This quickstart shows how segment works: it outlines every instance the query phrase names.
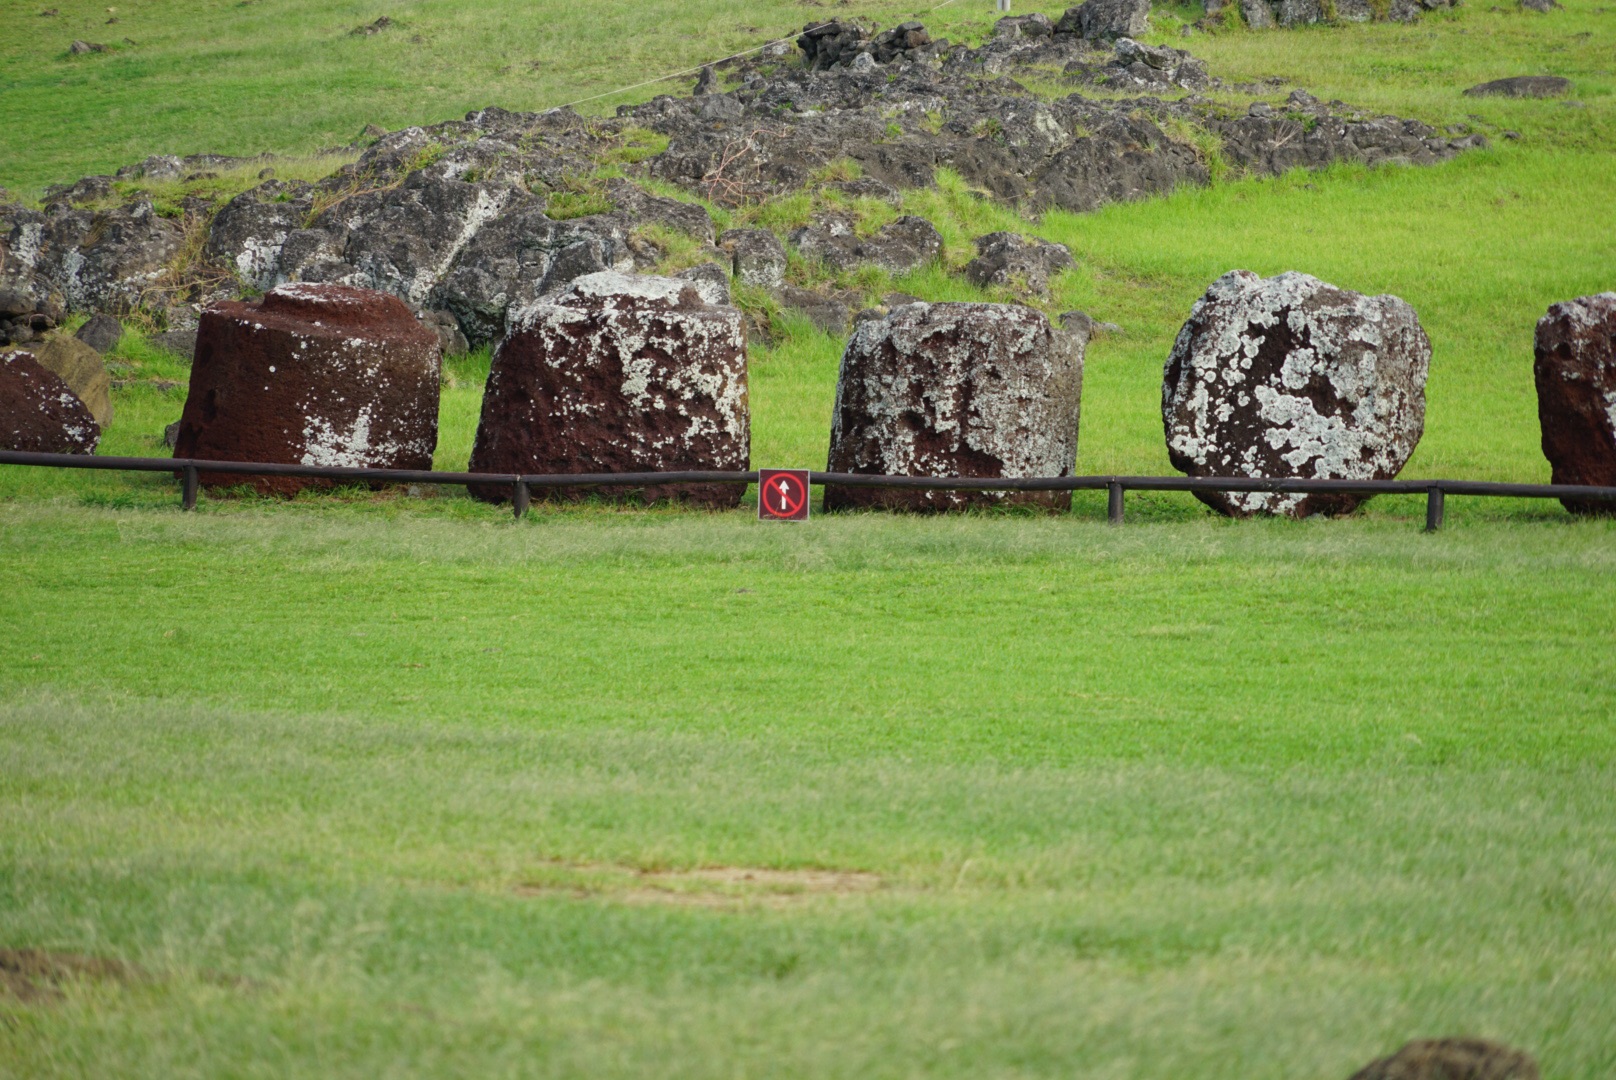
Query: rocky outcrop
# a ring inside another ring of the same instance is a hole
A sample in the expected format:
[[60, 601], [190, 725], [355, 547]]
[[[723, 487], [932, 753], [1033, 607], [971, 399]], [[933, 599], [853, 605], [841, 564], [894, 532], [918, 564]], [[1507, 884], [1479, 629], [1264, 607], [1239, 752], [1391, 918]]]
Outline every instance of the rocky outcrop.
[[1083, 4], [1067, 10], [1054, 28], [1056, 34], [1070, 33], [1089, 40], [1107, 40], [1122, 37], [1135, 38], [1149, 29], [1150, 0], [1087, 0]]
[[[1616, 487], [1616, 292], [1608, 292], [1552, 305], [1536, 327], [1534, 368], [1543, 451], [1551, 465], [1553, 483]], [[1566, 509], [1578, 514], [1616, 514], [1616, 503], [1581, 500], [1563, 500]]]
[[104, 428], [112, 422], [111, 378], [99, 354], [84, 342], [64, 334], [56, 334], [31, 350], [37, 363], [62, 379], [83, 404], [98, 424]]
[[1516, 98], [1547, 98], [1563, 96], [1571, 92], [1573, 83], [1568, 79], [1556, 76], [1518, 76], [1494, 80], [1471, 87], [1464, 91], [1464, 96], [1476, 97], [1493, 96]]
[[29, 352], [0, 353], [0, 450], [40, 453], [92, 454], [99, 441], [101, 429], [82, 402], [60, 378], [39, 364]]
[[[745, 341], [740, 311], [706, 303], [693, 283], [671, 278], [627, 275], [609, 271], [581, 277], [559, 294], [546, 297], [513, 314], [510, 329], [495, 351], [470, 465], [471, 471], [497, 473], [610, 473], [675, 470], [746, 470], [749, 460], [749, 421]], [[744, 493], [740, 485], [660, 485], [641, 492], [645, 500], [674, 499], [714, 508], [734, 508]], [[623, 498], [634, 494], [617, 488], [601, 490], [557, 489], [556, 498]], [[504, 486], [472, 491], [489, 502], [509, 499], [512, 491]]]
[[[1268, 279], [1238, 269], [1219, 278], [1196, 303], [1171, 352], [1163, 375], [1162, 414], [1172, 466], [1191, 476], [1393, 479], [1408, 460], [1422, 435], [1431, 347], [1410, 305], [1393, 296], [1365, 297], [1293, 271]], [[1196, 493], [1208, 505], [1227, 515], [1284, 514], [1298, 517], [1351, 512], [1363, 499], [1355, 496], [1256, 493]]]
[[934, 226], [924, 218], [910, 215], [889, 223], [868, 236], [858, 235], [854, 221], [846, 215], [828, 214], [819, 217], [811, 224], [792, 233], [791, 240], [803, 256], [820, 262], [833, 270], [850, 271], [862, 265], [872, 265], [896, 274], [909, 272], [941, 257], [944, 250], [944, 239]]
[[[219, 303], [202, 314], [189, 390], [175, 446], [176, 458], [418, 470], [430, 469], [437, 439], [440, 363], [438, 339], [396, 296], [338, 285], [287, 284], [270, 291], [259, 303]], [[263, 494], [291, 495], [304, 488], [330, 486], [328, 482], [286, 477], [245, 477], [203, 473], [203, 482], [212, 486], [250, 485]]]
[[978, 256], [964, 266], [964, 276], [972, 283], [982, 287], [1000, 287], [1043, 296], [1048, 295], [1051, 278], [1060, 272], [1077, 266], [1069, 249], [1064, 245], [1008, 232], [996, 232], [975, 239]]
[[744, 285], [767, 289], [777, 289], [784, 283], [788, 257], [783, 244], [772, 231], [765, 229], [736, 229], [727, 231], [718, 238], [719, 247], [731, 255], [733, 276]]
[[[956, 477], [1069, 476], [1075, 465], [1087, 320], [1070, 320], [1060, 329], [1035, 309], [1006, 305], [955, 303], [915, 303], [897, 308], [884, 318], [860, 319], [842, 358], [833, 416], [828, 469], [833, 472]], [[1061, 508], [1070, 506], [1070, 493], [958, 492], [863, 488], [831, 485], [826, 490], [826, 510], [866, 507], [937, 511], [1014, 502]]]
[[[775, 48], [717, 63], [700, 97], [667, 97], [622, 109], [617, 120], [585, 119], [565, 109], [530, 115], [485, 108], [454, 122], [377, 134], [354, 161], [314, 184], [270, 178], [223, 204], [202, 189], [157, 212], [147, 195], [113, 206], [130, 184], [198, 177], [247, 159], [154, 157], [126, 169], [48, 190], [43, 211], [0, 204], [0, 334], [10, 341], [34, 341], [72, 310], [142, 310], [166, 330], [191, 330], [201, 304], [290, 282], [336, 283], [391, 292], [418, 310], [451, 312], [471, 346], [499, 339], [508, 313], [591, 272], [644, 270], [685, 246], [666, 235], [683, 232], [704, 248], [715, 244], [713, 221], [696, 197], [733, 207], [812, 186], [830, 196], [895, 200], [900, 189], [929, 185], [942, 167], [1023, 212], [1087, 209], [1209, 182], [1213, 147], [1241, 170], [1264, 174], [1343, 161], [1427, 164], [1483, 143], [1478, 137], [1445, 138], [1423, 124], [1356, 112], [1338, 102], [1275, 109], [1260, 101], [1245, 109], [1175, 92], [1219, 85], [1193, 56], [1130, 38], [1146, 9], [1136, 0], [1090, 0], [1054, 23], [1040, 14], [1002, 19], [990, 41], [975, 49], [932, 39], [923, 26], [908, 23], [880, 33], [840, 19], [803, 34], [804, 65], [785, 64]], [[934, 236], [856, 235], [821, 217], [804, 237], [836, 269], [877, 265], [899, 273], [930, 256]], [[1001, 74], [1024, 67], [1106, 92], [1045, 100]], [[853, 161], [860, 178], [825, 183], [825, 170]], [[645, 179], [676, 185], [685, 198], [647, 191]], [[631, 178], [600, 179], [602, 163], [628, 168]], [[768, 258], [744, 272], [774, 281]]]
[[1350, 1080], [1539, 1080], [1540, 1073], [1537, 1064], [1529, 1054], [1492, 1041], [1468, 1038], [1411, 1041], [1391, 1056], [1375, 1061], [1354, 1074]]

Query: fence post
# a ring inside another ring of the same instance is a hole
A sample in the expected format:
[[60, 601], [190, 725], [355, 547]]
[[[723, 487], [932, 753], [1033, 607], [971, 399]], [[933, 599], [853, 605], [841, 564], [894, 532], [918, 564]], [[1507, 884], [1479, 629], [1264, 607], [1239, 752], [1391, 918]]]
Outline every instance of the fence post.
[[1123, 485], [1119, 482], [1113, 481], [1108, 484], [1108, 520], [1110, 524], [1119, 525], [1123, 523], [1124, 517]]
[[1428, 489], [1427, 509], [1425, 531], [1430, 533], [1439, 531], [1443, 526], [1445, 511], [1445, 491], [1439, 486], [1433, 486]]
[[199, 473], [197, 467], [193, 465], [186, 465], [183, 470], [182, 491], [182, 510], [187, 511], [193, 511], [197, 504], [199, 485]]
[[521, 520], [529, 509], [531, 498], [529, 486], [523, 479], [517, 478], [514, 483], [513, 498], [514, 519]]

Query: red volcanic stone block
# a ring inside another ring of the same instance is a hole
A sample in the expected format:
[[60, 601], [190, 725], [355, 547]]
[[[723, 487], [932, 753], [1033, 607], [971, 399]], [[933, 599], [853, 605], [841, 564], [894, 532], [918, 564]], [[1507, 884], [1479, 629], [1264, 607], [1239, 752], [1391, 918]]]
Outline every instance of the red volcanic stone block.
[[39, 364], [32, 354], [23, 351], [0, 355], [0, 449], [17, 452], [92, 454], [99, 441], [101, 429], [85, 405], [59, 376]]
[[[475, 472], [519, 474], [610, 473], [686, 470], [744, 471], [749, 463], [749, 417], [745, 342], [741, 313], [731, 306], [707, 304], [689, 281], [606, 271], [578, 278], [568, 289], [513, 314], [510, 329], [494, 354], [470, 467]], [[641, 493], [648, 500], [671, 498], [713, 508], [737, 507], [745, 488], [739, 484], [650, 486]], [[617, 499], [629, 492], [613, 489], [555, 489], [554, 496], [577, 499], [591, 492]], [[510, 498], [510, 487], [472, 488], [474, 495], [492, 502]]]
[[[1616, 292], [1608, 292], [1552, 305], [1536, 326], [1534, 371], [1537, 390], [1543, 450], [1551, 465], [1553, 483], [1616, 487]], [[1616, 513], [1616, 503], [1581, 500], [1562, 500], [1567, 509], [1576, 513]]]
[[[338, 285], [290, 284], [275, 288], [256, 303], [223, 302], [208, 308], [201, 317], [189, 392], [175, 446], [175, 457], [211, 460], [419, 470], [430, 470], [436, 445], [441, 351], [436, 333], [419, 322], [404, 302], [388, 294]], [[287, 477], [250, 477], [203, 473], [202, 482], [215, 486], [253, 485], [260, 493], [290, 495], [304, 488], [332, 486], [329, 481]]]

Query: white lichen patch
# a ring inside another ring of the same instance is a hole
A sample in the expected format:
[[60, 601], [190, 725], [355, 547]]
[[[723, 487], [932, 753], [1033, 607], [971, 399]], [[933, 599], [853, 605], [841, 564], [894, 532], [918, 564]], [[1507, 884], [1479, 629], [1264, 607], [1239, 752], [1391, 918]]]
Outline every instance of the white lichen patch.
[[[1392, 296], [1365, 297], [1293, 271], [1267, 280], [1247, 271], [1233, 271], [1218, 279], [1195, 305], [1174, 346], [1165, 368], [1162, 410], [1169, 452], [1175, 466], [1191, 475], [1368, 479], [1396, 477], [1423, 432], [1424, 390], [1430, 362], [1430, 344], [1408, 304]], [[1213, 504], [1236, 513], [1306, 513], [1315, 502], [1304, 496], [1247, 493], [1212, 496]]]

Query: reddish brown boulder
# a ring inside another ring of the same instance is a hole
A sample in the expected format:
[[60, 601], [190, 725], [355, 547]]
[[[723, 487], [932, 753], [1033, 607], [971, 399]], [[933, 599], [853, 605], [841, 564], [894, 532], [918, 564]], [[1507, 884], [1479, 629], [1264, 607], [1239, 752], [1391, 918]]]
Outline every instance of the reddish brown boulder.
[[1539, 1080], [1539, 1069], [1529, 1054], [1487, 1040], [1462, 1038], [1411, 1041], [1393, 1055], [1376, 1061], [1356, 1072], [1350, 1080]]
[[88, 409], [61, 378], [38, 363], [31, 354], [23, 351], [0, 355], [0, 449], [24, 452], [86, 454], [94, 453], [102, 431]]
[[[1552, 466], [1552, 480], [1557, 484], [1616, 486], [1616, 292], [1609, 292], [1552, 305], [1536, 327], [1534, 372], [1537, 390], [1543, 452]], [[1567, 509], [1575, 513], [1616, 513], [1616, 503], [1581, 500], [1562, 500]]]
[[[1041, 312], [1021, 306], [967, 303], [911, 303], [893, 310], [886, 318], [863, 319], [855, 330], [842, 359], [832, 426], [829, 465], [830, 472], [943, 477], [1027, 477], [1071, 475], [1076, 460], [1083, 364], [1089, 325], [1086, 317], [1067, 318], [1064, 328], [1055, 328]], [[1071, 492], [1019, 493], [858, 488], [830, 485], [825, 496], [826, 510], [872, 507], [918, 511], [940, 511], [1014, 503], [1069, 509]]]
[[[405, 304], [392, 295], [339, 285], [289, 284], [274, 289], [256, 303], [225, 302], [210, 307], [201, 317], [190, 387], [175, 446], [175, 457], [213, 460], [421, 470], [430, 469], [436, 444], [441, 360], [437, 333], [421, 324]], [[304, 488], [331, 486], [329, 482], [285, 477], [255, 477], [203, 474], [203, 482], [215, 486], [253, 485], [260, 493], [290, 495]]]
[[[475, 473], [610, 473], [679, 470], [745, 471], [749, 461], [749, 418], [745, 342], [741, 313], [733, 307], [707, 304], [692, 282], [608, 271], [580, 277], [561, 294], [546, 297], [512, 315], [510, 331], [495, 351], [470, 467]], [[715, 509], [738, 506], [744, 486], [732, 485], [651, 486], [639, 494], [650, 502], [669, 497]], [[561, 489], [537, 494], [579, 499], [589, 493], [617, 499], [633, 494], [622, 489]], [[472, 490], [488, 502], [510, 498], [509, 486]]]

